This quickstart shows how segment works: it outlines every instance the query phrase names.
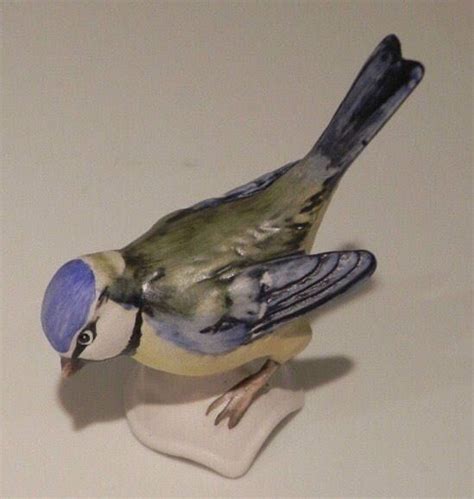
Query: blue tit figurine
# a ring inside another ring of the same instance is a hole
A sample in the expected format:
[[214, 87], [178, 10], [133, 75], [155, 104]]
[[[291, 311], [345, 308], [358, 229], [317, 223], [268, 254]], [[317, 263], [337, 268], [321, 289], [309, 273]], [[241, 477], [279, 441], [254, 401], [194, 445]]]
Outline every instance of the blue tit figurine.
[[376, 263], [374, 255], [364, 250], [309, 254], [312, 244], [329, 202], [346, 170], [422, 79], [424, 70], [420, 63], [403, 59], [398, 38], [390, 34], [379, 44], [364, 66], [323, 134], [306, 156], [225, 194], [172, 213], [161, 219], [143, 235], [121, 249], [91, 254], [69, 261], [58, 270], [47, 287], [42, 305], [41, 322], [46, 337], [61, 357], [62, 372], [67, 378], [89, 361], [100, 361], [127, 354], [146, 366], [180, 375], [201, 376], [227, 371], [257, 358], [266, 359], [261, 370], [245, 379], [211, 404], [208, 413], [223, 404], [215, 422], [228, 418], [229, 429], [235, 426], [278, 368], [305, 348], [311, 338], [311, 330], [305, 314], [343, 293], [375, 271]]

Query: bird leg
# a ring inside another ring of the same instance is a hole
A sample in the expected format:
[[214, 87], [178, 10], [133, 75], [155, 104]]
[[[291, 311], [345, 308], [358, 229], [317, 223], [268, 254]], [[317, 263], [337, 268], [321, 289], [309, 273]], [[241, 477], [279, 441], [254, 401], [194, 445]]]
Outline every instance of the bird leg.
[[281, 364], [269, 359], [258, 372], [247, 377], [240, 382], [210, 404], [206, 412], [207, 415], [220, 405], [224, 403], [226, 404], [223, 410], [216, 416], [215, 425], [218, 425], [221, 421], [227, 417], [229, 418], [228, 427], [230, 429], [236, 426], [252, 403], [264, 390], [270, 377], [278, 370]]

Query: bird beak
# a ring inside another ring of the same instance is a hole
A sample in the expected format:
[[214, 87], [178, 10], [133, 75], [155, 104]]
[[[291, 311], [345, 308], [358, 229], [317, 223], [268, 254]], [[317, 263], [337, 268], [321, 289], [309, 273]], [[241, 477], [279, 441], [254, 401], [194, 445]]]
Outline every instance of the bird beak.
[[61, 370], [63, 378], [68, 378], [74, 374], [83, 367], [85, 363], [83, 360], [71, 358], [67, 358], [61, 357]]

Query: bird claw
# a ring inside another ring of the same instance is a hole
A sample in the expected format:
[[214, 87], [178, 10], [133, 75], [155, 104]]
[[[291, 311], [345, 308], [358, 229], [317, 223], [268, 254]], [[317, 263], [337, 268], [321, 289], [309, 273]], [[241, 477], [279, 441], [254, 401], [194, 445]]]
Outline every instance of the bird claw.
[[237, 386], [233, 388], [219, 397], [210, 404], [205, 414], [208, 415], [215, 409], [225, 403], [225, 406], [219, 413], [215, 419], [214, 423], [217, 427], [224, 419], [228, 418], [228, 428], [231, 429], [235, 427], [240, 421], [252, 403], [260, 394], [262, 392], [261, 387], [249, 384], [246, 386]]
[[226, 418], [229, 418], [228, 427], [230, 430], [238, 424], [250, 406], [262, 393], [266, 393], [269, 389], [268, 380], [278, 368], [279, 364], [272, 360], [267, 360], [261, 369], [256, 373], [244, 379], [210, 404], [205, 414], [208, 415], [215, 409], [221, 405], [225, 404], [224, 408], [216, 417], [214, 424], [217, 425]]

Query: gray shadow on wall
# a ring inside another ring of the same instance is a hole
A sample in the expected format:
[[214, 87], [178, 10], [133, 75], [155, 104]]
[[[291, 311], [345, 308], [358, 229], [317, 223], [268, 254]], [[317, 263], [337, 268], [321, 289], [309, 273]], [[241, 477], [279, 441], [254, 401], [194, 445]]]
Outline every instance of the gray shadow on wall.
[[[123, 388], [127, 378], [132, 372], [134, 360], [127, 358], [121, 358], [102, 363], [93, 363], [84, 367], [81, 371], [69, 379], [58, 381], [57, 394], [60, 404], [66, 413], [71, 417], [74, 429], [78, 431], [92, 424], [124, 418], [123, 395]], [[296, 385], [307, 391], [316, 389], [320, 386], [336, 380], [345, 375], [353, 368], [354, 364], [352, 360], [344, 356], [332, 356], [328, 357], [296, 360], [290, 362], [295, 372]]]

